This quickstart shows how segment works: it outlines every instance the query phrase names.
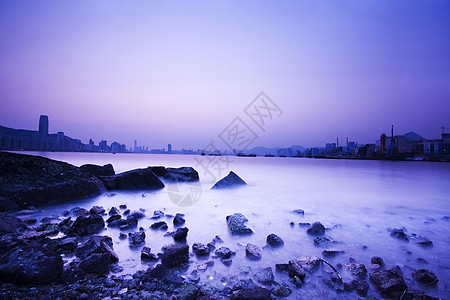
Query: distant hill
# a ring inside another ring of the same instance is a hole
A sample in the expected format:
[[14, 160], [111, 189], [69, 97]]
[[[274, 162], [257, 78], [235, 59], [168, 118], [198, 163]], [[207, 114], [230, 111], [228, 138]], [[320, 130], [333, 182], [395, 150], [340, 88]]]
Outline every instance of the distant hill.
[[277, 155], [277, 153], [278, 149], [283, 148], [292, 148], [294, 155], [296, 151], [305, 151], [303, 150], [307, 149], [300, 145], [293, 145], [289, 147], [288, 147], [266, 148], [261, 146], [252, 148], [252, 149], [244, 151], [245, 154], [255, 154], [259, 156], [263, 156], [267, 154]]
[[403, 136], [407, 138], [408, 139], [415, 141], [425, 140], [425, 138], [418, 134], [414, 132], [409, 132], [403, 135]]

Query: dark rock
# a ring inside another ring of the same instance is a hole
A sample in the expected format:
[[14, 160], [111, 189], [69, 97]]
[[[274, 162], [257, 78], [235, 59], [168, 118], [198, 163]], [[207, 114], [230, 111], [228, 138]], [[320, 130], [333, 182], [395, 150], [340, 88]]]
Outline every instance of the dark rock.
[[104, 274], [108, 273], [112, 260], [111, 256], [106, 253], [94, 253], [86, 258], [80, 262], [80, 268], [84, 270], [84, 271], [88, 273], [99, 274]]
[[103, 166], [100, 166], [92, 164], [85, 164], [80, 167], [80, 170], [91, 174], [97, 176], [110, 176], [115, 175], [115, 172], [113, 167], [111, 164], [107, 164]]
[[151, 248], [149, 247], [143, 247], [141, 251], [141, 259], [144, 260], [158, 260], [158, 256], [156, 254], [152, 253], [151, 252]]
[[185, 241], [188, 233], [189, 229], [185, 227], [181, 228], [178, 228], [175, 232], [173, 236], [174, 240], [178, 242], [181, 242]]
[[187, 245], [170, 245], [170, 246], [166, 248], [162, 256], [161, 260], [162, 264], [168, 268], [171, 268], [179, 266], [188, 263], [189, 259], [189, 246]]
[[185, 223], [185, 219], [184, 219], [182, 214], [177, 213], [174, 218], [173, 221], [173, 225], [176, 226], [180, 226]]
[[303, 280], [306, 276], [306, 271], [302, 266], [300, 261], [298, 260], [293, 260], [289, 262], [288, 267], [288, 273], [290, 277], [298, 278], [301, 280]]
[[163, 212], [160, 210], [155, 210], [152, 217], [150, 218], [153, 219], [158, 219], [164, 216], [164, 212]]
[[222, 263], [226, 266], [230, 266], [232, 263], [232, 259], [228, 258], [229, 259], [222, 259]]
[[164, 188], [164, 184], [161, 181], [151, 170], [152, 169], [137, 169], [129, 171], [112, 176], [104, 176], [100, 177], [100, 178], [108, 190], [148, 190], [159, 189]]
[[16, 284], [36, 285], [49, 284], [55, 281], [62, 275], [63, 269], [63, 261], [61, 256], [39, 245], [28, 243], [18, 246], [5, 252], [0, 255], [0, 282], [8, 282]]
[[145, 244], [145, 236], [146, 238], [145, 232], [141, 231], [137, 232], [131, 233], [128, 233], [128, 238], [130, 246], [131, 247], [138, 247], [144, 244]]
[[249, 289], [258, 287], [258, 283], [257, 285], [252, 279], [241, 279], [236, 283], [234, 284], [232, 289], [235, 290], [245, 289]]
[[435, 284], [439, 281], [436, 276], [433, 272], [427, 269], [415, 269], [412, 274], [412, 278], [416, 281], [421, 284], [430, 285]]
[[300, 209], [295, 209], [297, 210], [290, 211], [295, 214], [302, 215], [303, 217], [304, 213], [304, 210]]
[[256, 273], [255, 276], [254, 276], [257, 281], [265, 285], [269, 285], [273, 283], [274, 279], [274, 276], [271, 267], [268, 267], [261, 270]]
[[208, 267], [213, 266], [214, 266], [214, 261], [212, 260], [210, 261], [205, 262], [207, 263], [200, 264], [197, 266], [197, 270], [202, 271], [202, 272], [206, 271]]
[[170, 181], [185, 182], [189, 182], [198, 181], [199, 177], [198, 172], [191, 167], [182, 167], [178, 168], [166, 168], [166, 174], [164, 175], [164, 179]]
[[145, 214], [141, 212], [137, 211], [135, 211], [127, 216], [127, 220], [134, 218], [135, 219], [139, 220], [145, 217]]
[[241, 289], [237, 291], [233, 292], [231, 299], [240, 300], [248, 299], [251, 300], [270, 300], [271, 298], [271, 292], [268, 290], [264, 288], [260, 287], [254, 287], [256, 288], [246, 289]]
[[33, 218], [28, 218], [23, 220], [26, 224], [31, 225], [37, 223], [37, 219]]
[[304, 222], [300, 222], [299, 224], [298, 222], [299, 227], [310, 227], [311, 225], [311, 223]]
[[406, 284], [401, 276], [395, 272], [390, 270], [382, 270], [384, 271], [379, 271], [371, 273], [369, 277], [376, 289], [380, 292], [383, 297], [390, 297], [398, 299], [404, 292], [407, 288]]
[[295, 225], [295, 223], [293, 222], [291, 222], [289, 223], [291, 227], [294, 227]]
[[96, 214], [92, 214], [87, 216], [79, 216], [72, 225], [68, 228], [67, 233], [69, 235], [77, 235], [81, 236], [95, 234], [101, 231], [105, 227], [105, 223], [102, 217]]
[[325, 233], [325, 227], [319, 222], [315, 222], [307, 229], [307, 233], [311, 235], [324, 235]]
[[104, 254], [102, 253], [108, 254], [111, 258], [111, 262], [116, 263], [118, 260], [118, 256], [114, 253], [113, 248], [113, 243], [111, 237], [107, 236], [93, 236], [81, 246], [77, 249], [75, 255], [81, 259], [84, 259], [88, 257], [93, 254]]
[[412, 234], [410, 237], [410, 239], [414, 241], [418, 244], [425, 247], [429, 247], [433, 246], [433, 242], [429, 239], [426, 237], [415, 234]]
[[151, 166], [147, 167], [157, 176], [160, 177], [164, 177], [164, 176], [166, 173], [166, 168], [163, 166]]
[[71, 217], [67, 217], [69, 218], [66, 218], [58, 224], [59, 230], [63, 232], [66, 232], [69, 227], [73, 224], [73, 220], [72, 222]]
[[255, 244], [248, 243], [246, 246], [246, 256], [251, 259], [253, 260], [257, 260], [261, 259], [262, 255], [261, 251], [258, 246], [254, 245]]
[[195, 300], [199, 298], [201, 294], [200, 290], [196, 285], [189, 283], [185, 283], [179, 288], [177, 300], [178, 299], [181, 300]]
[[357, 294], [363, 297], [366, 296], [369, 290], [369, 284], [364, 280], [360, 281], [357, 281], [356, 288]]
[[291, 296], [292, 291], [289, 287], [282, 285], [273, 289], [272, 290], [272, 294], [278, 297], [284, 298], [289, 296], [290, 294]]
[[[119, 227], [119, 228], [123, 226], [126, 226], [128, 224], [127, 221], [127, 220], [119, 218], [119, 219], [114, 220], [109, 222], [108, 225], [110, 227]], [[106, 221], [108, 222], [112, 217], [111, 217]], [[113, 216], [114, 218], [117, 216]]]
[[221, 258], [222, 259], [228, 259], [233, 255], [235, 255], [235, 252], [231, 251], [229, 248], [225, 247], [221, 247], [217, 249], [216, 248], [215, 255]]
[[120, 230], [127, 230], [132, 229], [137, 227], [138, 223], [138, 219], [136, 218], [127, 218], [126, 223], [125, 225], [121, 225], [120, 228]]
[[2, 235], [12, 233], [18, 233], [23, 231], [27, 228], [27, 224], [25, 222], [18, 218], [13, 216], [9, 216], [4, 213], [0, 213], [0, 235]]
[[384, 262], [382, 258], [378, 256], [373, 256], [371, 259], [371, 263], [373, 264], [377, 264], [381, 266], [384, 266]]
[[254, 232], [249, 228], [244, 224], [244, 223], [248, 221], [248, 220], [243, 214], [239, 213], [235, 213], [235, 214], [227, 216], [226, 218], [229, 231], [233, 234], [236, 235], [244, 235], [251, 234]]
[[120, 215], [120, 210], [118, 208], [114, 207], [113, 207], [109, 210], [108, 214], [111, 216]]
[[428, 264], [428, 261], [424, 260], [426, 259], [421, 258], [417, 258], [417, 261], [422, 264]]
[[405, 229], [397, 229], [393, 228], [390, 234], [390, 236], [406, 241], [409, 241], [409, 239], [406, 233], [405, 234]]
[[142, 282], [150, 282], [152, 278], [156, 279], [162, 282], [166, 285], [172, 285], [177, 287], [180, 286], [183, 282], [183, 278], [175, 273], [175, 272], [169, 269], [165, 266], [161, 264], [157, 264], [154, 268], [150, 268], [146, 271], [142, 277]]
[[[121, 215], [120, 214], [117, 214], [113, 215], [106, 220], [107, 223], [109, 224], [113, 222], [114, 221], [121, 219]], [[119, 227], [121, 226], [116, 226]]]
[[127, 209], [127, 205], [123, 204], [122, 204], [118, 206], [120, 207], [118, 208], [123, 209]]
[[167, 223], [163, 221], [161, 221], [153, 223], [150, 227], [152, 229], [161, 229], [165, 230], [169, 228], [168, 227]]
[[289, 264], [277, 264], [275, 265], [276, 271], [283, 272], [287, 272], [289, 267]]
[[80, 216], [84, 216], [88, 214], [90, 212], [88, 211], [84, 208], [78, 207], [74, 207], [76, 208], [73, 208], [69, 211], [72, 215], [77, 217]]
[[192, 247], [194, 253], [198, 256], [206, 256], [210, 254], [210, 248], [207, 246], [203, 244], [199, 243], [194, 243]]
[[122, 232], [119, 234], [119, 239], [124, 240], [122, 239], [127, 239], [128, 236], [126, 236], [128, 235]]
[[129, 210], [131, 209], [126, 209], [123, 214], [124, 216], [129, 215], [131, 211]]
[[99, 179], [91, 174], [85, 172], [76, 167], [66, 163], [45, 158], [39, 156], [35, 156], [5, 152], [0, 152], [0, 211], [9, 210], [19, 208], [25, 209], [30, 206], [37, 206], [52, 202], [62, 202], [80, 199], [90, 197], [100, 194], [106, 189]]
[[357, 263], [349, 263], [345, 265], [346, 269], [350, 272], [353, 277], [359, 279], [359, 280], [363, 280], [366, 278], [367, 274], [367, 270], [363, 264]]
[[[298, 265], [299, 266], [306, 271], [310, 273], [312, 273], [317, 270], [320, 264], [320, 259], [316, 257], [306, 256], [308, 257], [303, 257], [293, 260], [292, 259], [289, 263], [290, 267], [294, 267], [294, 269], [298, 269]], [[300, 276], [297, 277], [301, 278]]]
[[96, 214], [101, 215], [105, 213], [105, 209], [101, 206], [93, 206], [90, 210], [89, 212], [92, 214]]
[[61, 238], [58, 243], [58, 247], [64, 251], [67, 252], [71, 252], [76, 250], [78, 243], [78, 238], [76, 237], [64, 237], [66, 238]]
[[337, 255], [345, 253], [344, 251], [340, 250], [323, 250], [322, 253], [323, 256], [329, 258], [337, 256]]
[[272, 246], [273, 247], [279, 247], [283, 245], [284, 245], [284, 241], [278, 236], [274, 234], [269, 234], [271, 235], [268, 235], [266, 240], [268, 245]]
[[212, 188], [212, 189], [216, 189], [231, 188], [239, 186], [246, 185], [246, 182], [243, 180], [236, 174], [232, 171], [230, 171], [228, 175], [217, 182]]

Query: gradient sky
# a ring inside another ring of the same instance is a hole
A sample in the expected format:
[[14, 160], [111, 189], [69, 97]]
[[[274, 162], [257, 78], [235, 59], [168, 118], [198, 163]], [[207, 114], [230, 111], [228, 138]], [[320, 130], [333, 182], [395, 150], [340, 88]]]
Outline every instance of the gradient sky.
[[217, 136], [237, 116], [245, 117], [243, 110], [262, 90], [283, 110], [283, 114], [268, 125], [266, 132], [254, 128], [259, 137], [254, 146], [288, 146], [294, 144], [315, 146], [347, 137], [352, 141], [372, 143], [394, 123], [397, 134], [414, 131], [428, 138], [440, 138], [441, 126], [450, 127], [450, 1], [394, 1], [136, 1], [26, 1], [0, 1], [0, 125], [17, 128], [37, 130], [39, 114], [47, 114], [50, 120], [50, 132], [60, 131], [87, 144], [89, 137], [97, 143], [103, 138], [110, 143], [116, 140], [131, 147], [134, 139], [151, 148], [164, 148], [169, 141], [177, 149], [184, 147], [202, 148]]

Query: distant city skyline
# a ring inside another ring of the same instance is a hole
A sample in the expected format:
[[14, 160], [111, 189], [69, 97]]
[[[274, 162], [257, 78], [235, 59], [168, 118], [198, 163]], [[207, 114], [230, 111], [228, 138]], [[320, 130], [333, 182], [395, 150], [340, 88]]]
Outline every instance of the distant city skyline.
[[[348, 138], [361, 143], [373, 143], [384, 132], [389, 135], [392, 123], [397, 135], [413, 131], [429, 139], [440, 138], [441, 126], [450, 127], [450, 1], [294, 1], [290, 2], [258, 1], [237, 2], [179, 1], [175, 3], [139, 1], [127, 2], [97, 1], [55, 2], [57, 1], [4, 1], [0, 3], [0, 102], [0, 126], [36, 130], [36, 120], [41, 114], [50, 116], [49, 133], [61, 131], [86, 143], [92, 138], [97, 143], [103, 140], [121, 142], [132, 148], [135, 140], [150, 148], [164, 148], [171, 142], [173, 149], [206, 147], [212, 140], [217, 140], [219, 148], [227, 148], [218, 136], [239, 116], [254, 131], [256, 138], [251, 146], [286, 147], [299, 144], [305, 147], [316, 147]], [[265, 92], [284, 113], [263, 130], [246, 118], [245, 109], [261, 91]]]

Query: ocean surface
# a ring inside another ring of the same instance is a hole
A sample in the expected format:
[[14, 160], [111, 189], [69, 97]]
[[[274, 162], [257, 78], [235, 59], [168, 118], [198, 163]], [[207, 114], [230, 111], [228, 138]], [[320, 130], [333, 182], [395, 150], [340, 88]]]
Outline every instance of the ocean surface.
[[[183, 213], [189, 230], [187, 243], [190, 247], [194, 242], [208, 243], [218, 234], [224, 242], [216, 247], [225, 246], [236, 252], [231, 266], [227, 267], [215, 258], [215, 265], [200, 273], [202, 283], [215, 285], [219, 287], [231, 286], [239, 279], [253, 278], [254, 273], [263, 268], [272, 267], [277, 283], [289, 282], [287, 275], [275, 271], [275, 264], [286, 263], [292, 259], [304, 256], [322, 257], [323, 248], [314, 245], [312, 236], [306, 235], [306, 227], [298, 226], [300, 222], [320, 222], [327, 228], [326, 235], [338, 242], [329, 248], [346, 252], [333, 258], [326, 258], [332, 265], [345, 264], [352, 258], [368, 267], [372, 256], [382, 256], [387, 269], [399, 264], [408, 286], [421, 290], [432, 296], [446, 298], [450, 296], [450, 221], [450, 163], [390, 161], [331, 160], [299, 158], [255, 157], [229, 157], [229, 161], [222, 163], [220, 172], [213, 167], [213, 160], [221, 158], [181, 155], [75, 153], [28, 152], [29, 153], [67, 162], [77, 166], [88, 163], [103, 165], [109, 163], [114, 166], [116, 173], [149, 166], [162, 166], [171, 167], [192, 166], [199, 172], [200, 182], [196, 184], [166, 184], [164, 189], [155, 191], [117, 192], [79, 201], [43, 207], [36, 216], [60, 215], [65, 211], [77, 206], [88, 208], [99, 204], [106, 209], [125, 203], [131, 210], [145, 209], [146, 217], [138, 223], [146, 230], [146, 246], [151, 247], [154, 253], [160, 252], [163, 245], [173, 243], [173, 237], [164, 236], [164, 231], [148, 229], [155, 220], [150, 219], [154, 210], [161, 210], [168, 214]], [[127, 240], [119, 240], [119, 229], [109, 228], [100, 233], [111, 236], [123, 270], [115, 275], [132, 274], [138, 270], [144, 270], [153, 265], [140, 261], [140, 249], [130, 249]], [[322, 280], [331, 270], [325, 263], [299, 290], [289, 284], [294, 291], [290, 298], [328, 298], [334, 295]], [[248, 219], [247, 225], [255, 232], [250, 236], [232, 236], [227, 229], [226, 216], [238, 212], [244, 214]], [[228, 174], [231, 169], [249, 184], [232, 190], [210, 190], [216, 180]], [[426, 237], [433, 242], [433, 247], [422, 247], [412, 240], [405, 242], [390, 236], [388, 228], [406, 228], [408, 234], [415, 234]], [[417, 268], [426, 268], [432, 270], [440, 280], [436, 286], [421, 286], [412, 279], [411, 274]], [[254, 243], [263, 250], [261, 261], [250, 261], [245, 256], [246, 243]], [[277, 249], [262, 249], [266, 245], [266, 236], [274, 232], [284, 240], [284, 246]], [[200, 264], [212, 258], [198, 259], [192, 255], [188, 274]], [[350, 279], [349, 274], [343, 268], [338, 270], [346, 282]], [[193, 196], [194, 201], [177, 202], [188, 193]], [[354, 294], [338, 294], [338, 298], [354, 298], [358, 295]], [[297, 208], [305, 211], [304, 216], [292, 213]], [[369, 294], [380, 298], [371, 284]], [[169, 231], [173, 230], [171, 219], [167, 218]], [[68, 262], [73, 257], [64, 257]]]

